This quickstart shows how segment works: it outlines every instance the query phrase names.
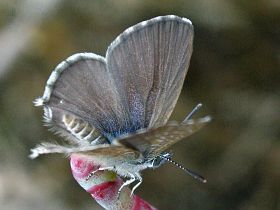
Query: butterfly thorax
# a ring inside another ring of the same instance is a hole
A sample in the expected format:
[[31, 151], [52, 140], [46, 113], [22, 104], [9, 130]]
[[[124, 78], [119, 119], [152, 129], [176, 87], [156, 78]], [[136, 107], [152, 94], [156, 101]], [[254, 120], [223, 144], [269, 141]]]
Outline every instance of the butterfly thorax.
[[149, 159], [144, 158], [142, 155], [137, 159], [132, 160], [128, 160], [124, 162], [119, 163], [114, 167], [116, 172], [120, 175], [124, 177], [130, 177], [131, 174], [137, 174], [143, 170], [147, 169], [148, 168], [154, 169], [159, 167], [168, 161], [166, 161], [166, 156], [167, 158], [171, 158], [171, 154], [167, 152], [165, 152], [153, 158]]
[[150, 167], [150, 163], [146, 162], [147, 163], [137, 164], [136, 161], [134, 165], [134, 163], [127, 163], [123, 162], [125, 163], [118, 165], [117, 164], [115, 169], [116, 173], [123, 177], [131, 177], [131, 174], [136, 175], [134, 174], [139, 174], [141, 171], [146, 169]]

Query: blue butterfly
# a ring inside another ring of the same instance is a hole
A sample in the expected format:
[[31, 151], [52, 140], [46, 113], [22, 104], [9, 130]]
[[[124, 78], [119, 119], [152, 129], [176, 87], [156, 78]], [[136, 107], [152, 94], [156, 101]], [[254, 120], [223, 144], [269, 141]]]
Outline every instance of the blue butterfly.
[[[193, 47], [193, 27], [190, 20], [171, 15], [154, 18], [137, 24], [127, 29], [114, 40], [108, 48], [105, 57], [100, 56], [93, 53], [84, 53], [74, 54], [58, 65], [48, 79], [43, 96], [34, 101], [36, 106], [44, 106], [44, 120], [55, 132], [65, 137], [68, 145], [64, 146], [51, 143], [42, 143], [32, 150], [30, 157], [34, 158], [41, 154], [53, 153], [78, 154], [83, 155], [102, 166], [99, 170], [110, 170], [127, 179], [119, 190], [135, 181], [139, 182], [132, 188], [132, 192], [142, 183], [141, 171], [147, 168], [156, 168], [168, 161], [178, 166], [200, 181], [207, 182], [204, 178], [188, 169], [183, 167], [171, 160], [171, 154], [165, 151], [171, 146], [182, 139], [194, 133], [210, 121], [209, 116], [195, 120], [191, 118], [192, 113], [182, 122], [167, 122], [174, 108], [182, 88], [190, 61]], [[89, 178], [97, 171], [93, 171], [88, 178]], [[199, 104], [193, 112], [201, 106]]]

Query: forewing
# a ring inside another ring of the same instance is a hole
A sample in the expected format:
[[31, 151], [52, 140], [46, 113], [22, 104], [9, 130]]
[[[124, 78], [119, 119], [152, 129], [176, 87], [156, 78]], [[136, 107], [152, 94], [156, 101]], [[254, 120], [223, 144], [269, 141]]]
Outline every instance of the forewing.
[[79, 53], [68, 58], [57, 66], [48, 80], [43, 97], [40, 98], [35, 101], [35, 105], [43, 105], [45, 113], [46, 122], [54, 124], [57, 128], [66, 129], [63, 120], [64, 116], [70, 116], [88, 123], [100, 133], [110, 139], [119, 132], [126, 123], [127, 118], [118, 94], [107, 70], [106, 66], [106, 62], [103, 57], [90, 53]]
[[181, 90], [187, 71], [192, 51], [193, 33], [193, 27], [190, 21], [187, 19], [169, 15], [155, 18], [140, 23], [124, 31], [110, 46], [107, 51], [106, 57], [108, 67], [125, 108], [129, 113], [132, 131], [142, 128], [162, 126], [167, 122], [175, 105]]
[[154, 158], [174, 144], [184, 138], [189, 136], [194, 133], [200, 129], [210, 121], [210, 117], [206, 117], [194, 120], [189, 120], [181, 124], [174, 122], [167, 123], [166, 125], [156, 128], [151, 129], [147, 131], [140, 132], [140, 133], [119, 139], [119, 143], [127, 147], [138, 151], [146, 158]]

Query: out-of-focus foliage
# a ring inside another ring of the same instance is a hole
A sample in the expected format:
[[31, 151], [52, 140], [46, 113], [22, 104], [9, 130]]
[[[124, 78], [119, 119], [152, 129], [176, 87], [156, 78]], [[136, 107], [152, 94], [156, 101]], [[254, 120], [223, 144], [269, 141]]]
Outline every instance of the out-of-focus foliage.
[[107, 47], [114, 38], [126, 28], [141, 21], [160, 15], [174, 14], [192, 19], [195, 29], [194, 51], [184, 88], [172, 118], [180, 120], [189, 112], [196, 103], [202, 102], [205, 106], [196, 117], [211, 114], [214, 120], [202, 130], [185, 141], [180, 142], [172, 148], [175, 160], [201, 173], [208, 178], [208, 184], [201, 184], [191, 178], [179, 169], [169, 165], [163, 166], [156, 171], [144, 171], [144, 182], [136, 192], [160, 209], [241, 209], [251, 210], [280, 209], [280, 86], [280, 0], [243, 1], [239, 0], [228, 1], [224, 0], [177, 0], [171, 1], [101, 0], [93, 1], [57, 0], [47, 1], [25, 0], [1, 0], [0, 5], [0, 158], [1, 162], [0, 173], [0, 209], [18, 210], [47, 209], [100, 209], [89, 195], [80, 188], [72, 178], [68, 160], [58, 155], [45, 156], [35, 160], [28, 160], [29, 149], [42, 140], [59, 140], [60, 138], [52, 134], [42, 125], [42, 110], [34, 108], [31, 102], [43, 93], [45, 83], [52, 69], [65, 58], [77, 52], [93, 52], [104, 55]]

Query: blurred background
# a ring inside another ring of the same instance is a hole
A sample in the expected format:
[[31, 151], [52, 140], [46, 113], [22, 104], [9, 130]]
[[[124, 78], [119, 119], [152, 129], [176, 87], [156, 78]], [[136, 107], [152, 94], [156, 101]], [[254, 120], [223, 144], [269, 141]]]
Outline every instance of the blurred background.
[[72, 177], [68, 160], [61, 155], [47, 155], [34, 160], [28, 159], [29, 151], [37, 142], [61, 139], [49, 132], [42, 122], [42, 110], [33, 106], [32, 101], [43, 94], [45, 83], [52, 70], [60, 62], [72, 54], [79, 52], [94, 52], [104, 56], [108, 45], [126, 28], [144, 20], [157, 16], [171, 14], [186, 17], [192, 20], [195, 30], [194, 50], [187, 78], [172, 119], [181, 120], [199, 101], [205, 105], [195, 117], [211, 114], [213, 121], [199, 132], [172, 147], [174, 160], [204, 175], [208, 180], [208, 184], [202, 184], [191, 178], [178, 168], [167, 164], [156, 170], [147, 170], [143, 173], [145, 182], [135, 192], [161, 210], [176, 209], [213, 210], [222, 209], [271, 210], [280, 209], [280, 90], [280, 0], [268, 0], [247, 1], [239, 0], [176, 0], [172, 1], [102, 0], [93, 1], [57, 0], [40, 1], [34, 0], [0, 0], [0, 178], [0, 210], [67, 209], [72, 210], [81, 209], [86, 210], [101, 209], [75, 181]]

